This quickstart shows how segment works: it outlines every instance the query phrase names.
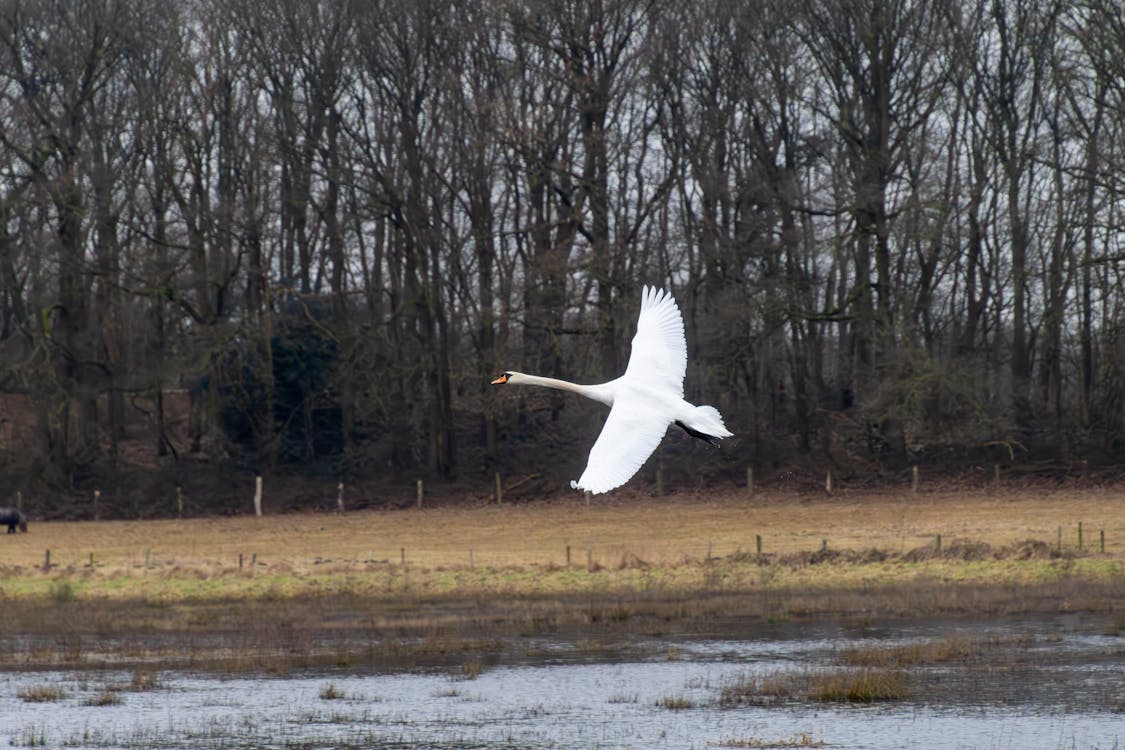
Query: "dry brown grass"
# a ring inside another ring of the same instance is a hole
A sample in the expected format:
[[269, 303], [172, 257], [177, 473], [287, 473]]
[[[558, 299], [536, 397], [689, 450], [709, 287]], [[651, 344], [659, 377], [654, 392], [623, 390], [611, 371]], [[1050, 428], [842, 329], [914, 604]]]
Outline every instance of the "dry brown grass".
[[834, 497], [762, 493], [749, 500], [737, 492], [673, 496], [666, 499], [596, 499], [588, 509], [580, 499], [515, 506], [442, 507], [422, 510], [364, 511], [346, 514], [302, 514], [143, 521], [45, 522], [32, 521], [30, 532], [0, 539], [4, 567], [30, 570], [43, 564], [45, 550], [50, 548], [52, 564], [81, 575], [173, 573], [180, 576], [248, 575], [264, 568], [301, 574], [349, 572], [377, 562], [400, 563], [429, 569], [468, 567], [471, 548], [474, 565], [491, 567], [564, 565], [569, 545], [572, 565], [585, 566], [588, 560], [607, 568], [665, 564], [694, 559], [755, 551], [755, 535], [762, 535], [764, 552], [783, 555], [817, 550], [826, 539], [830, 549], [907, 551], [928, 545], [941, 533], [946, 545], [963, 538], [999, 547], [1033, 539], [1055, 547], [1060, 524], [1065, 548], [1077, 544], [1077, 522], [1084, 522], [1086, 550], [1096, 549], [1104, 529], [1108, 555], [1125, 555], [1125, 489], [1092, 490], [930, 493], [842, 493]]
[[864, 668], [856, 670], [785, 671], [759, 677], [744, 678], [724, 686], [720, 692], [719, 703], [724, 706], [747, 705], [767, 705], [798, 702], [828, 702], [867, 703], [900, 700], [908, 696], [910, 691], [907, 675], [903, 671], [890, 669]]

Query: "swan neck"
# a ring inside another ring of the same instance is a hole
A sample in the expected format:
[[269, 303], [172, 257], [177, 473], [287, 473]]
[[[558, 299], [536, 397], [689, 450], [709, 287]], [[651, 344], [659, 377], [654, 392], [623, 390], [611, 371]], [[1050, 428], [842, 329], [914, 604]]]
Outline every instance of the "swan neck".
[[572, 392], [583, 396], [612, 406], [613, 401], [612, 396], [603, 385], [584, 385], [553, 378], [516, 373], [509, 383], [515, 385], [532, 385]]
[[586, 386], [559, 379], [530, 375], [522, 375], [519, 381], [513, 381], [513, 384], [522, 385], [534, 385], [577, 393], [585, 395]]

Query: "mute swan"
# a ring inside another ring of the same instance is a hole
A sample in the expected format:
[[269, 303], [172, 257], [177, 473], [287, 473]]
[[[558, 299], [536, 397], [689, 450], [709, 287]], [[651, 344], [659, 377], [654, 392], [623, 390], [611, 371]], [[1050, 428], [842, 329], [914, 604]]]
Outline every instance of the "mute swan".
[[570, 483], [572, 488], [600, 494], [621, 486], [634, 475], [658, 446], [669, 424], [675, 423], [692, 436], [717, 446], [718, 439], [733, 435], [725, 427], [720, 413], [712, 406], [694, 406], [683, 398], [683, 381], [686, 369], [687, 353], [683, 322], [676, 302], [668, 292], [644, 286], [641, 307], [627, 369], [621, 377], [602, 384], [582, 385], [556, 379], [508, 371], [492, 381], [493, 385], [534, 385], [574, 392], [611, 406], [610, 413], [590, 453], [587, 466], [580, 479]]

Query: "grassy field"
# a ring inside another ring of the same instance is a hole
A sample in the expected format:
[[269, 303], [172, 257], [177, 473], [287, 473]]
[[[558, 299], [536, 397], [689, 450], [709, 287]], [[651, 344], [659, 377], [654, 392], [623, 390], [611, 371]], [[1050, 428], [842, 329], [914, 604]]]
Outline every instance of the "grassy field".
[[[488, 587], [488, 576], [504, 570], [508, 589], [526, 592], [585, 586], [583, 573], [600, 573], [599, 585], [632, 585], [639, 572], [660, 572], [668, 586], [690, 587], [705, 580], [706, 564], [737, 560], [757, 563], [757, 536], [768, 559], [778, 560], [827, 548], [834, 551], [878, 550], [894, 556], [935, 545], [939, 534], [946, 552], [964, 541], [1000, 548], [1035, 539], [1057, 550], [1061, 531], [1062, 550], [1077, 554], [1079, 522], [1083, 530], [1083, 554], [1070, 564], [1097, 574], [1120, 572], [1125, 555], [1125, 489], [1075, 491], [1012, 491], [999, 493], [845, 494], [837, 497], [760, 494], [751, 500], [737, 494], [595, 501], [589, 508], [580, 499], [515, 506], [438, 507], [433, 509], [174, 520], [81, 522], [32, 522], [29, 533], [0, 537], [0, 592], [7, 598], [44, 595], [61, 579], [71, 580], [73, 592], [82, 596], [169, 598], [230, 595], [309, 593], [346, 580], [350, 586], [412, 570], [417, 584], [443, 591], [474, 585]], [[1020, 565], [979, 554], [896, 562], [899, 578], [925, 572], [953, 578], [987, 580], [991, 575], [1018, 576]], [[864, 565], [841, 560], [815, 573], [821, 583], [869, 581], [873, 572], [894, 578], [895, 570], [867, 571]], [[789, 565], [791, 582], [800, 582], [800, 565]], [[1039, 576], [1041, 565], [1029, 564], [1025, 574]], [[49, 549], [51, 569], [42, 569]]]
[[[468, 652], [486, 657], [532, 634], [553, 633], [580, 639], [710, 631], [824, 616], [865, 619], [959, 615], [984, 616], [1054, 612], [1092, 612], [1125, 630], [1125, 493], [1115, 490], [979, 493], [795, 495], [683, 495], [660, 499], [620, 496], [588, 506], [580, 499], [533, 504], [179, 520], [31, 523], [29, 534], [0, 535], [0, 633], [31, 635], [24, 649], [0, 653], [0, 668], [81, 668], [122, 662], [224, 669], [275, 670], [329, 663], [411, 664]], [[1083, 526], [1083, 549], [1078, 550], [1078, 522]]]

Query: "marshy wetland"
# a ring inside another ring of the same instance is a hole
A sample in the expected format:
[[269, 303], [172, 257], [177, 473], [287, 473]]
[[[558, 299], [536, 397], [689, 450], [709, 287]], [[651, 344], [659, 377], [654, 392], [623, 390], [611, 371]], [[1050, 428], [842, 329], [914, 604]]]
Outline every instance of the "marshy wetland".
[[0, 742], [16, 746], [111, 748], [230, 748], [1005, 747], [1113, 748], [1125, 745], [1125, 500], [1117, 490], [900, 495], [634, 500], [587, 508], [580, 502], [246, 518], [90, 523], [33, 523], [29, 533], [5, 538], [0, 564]]

